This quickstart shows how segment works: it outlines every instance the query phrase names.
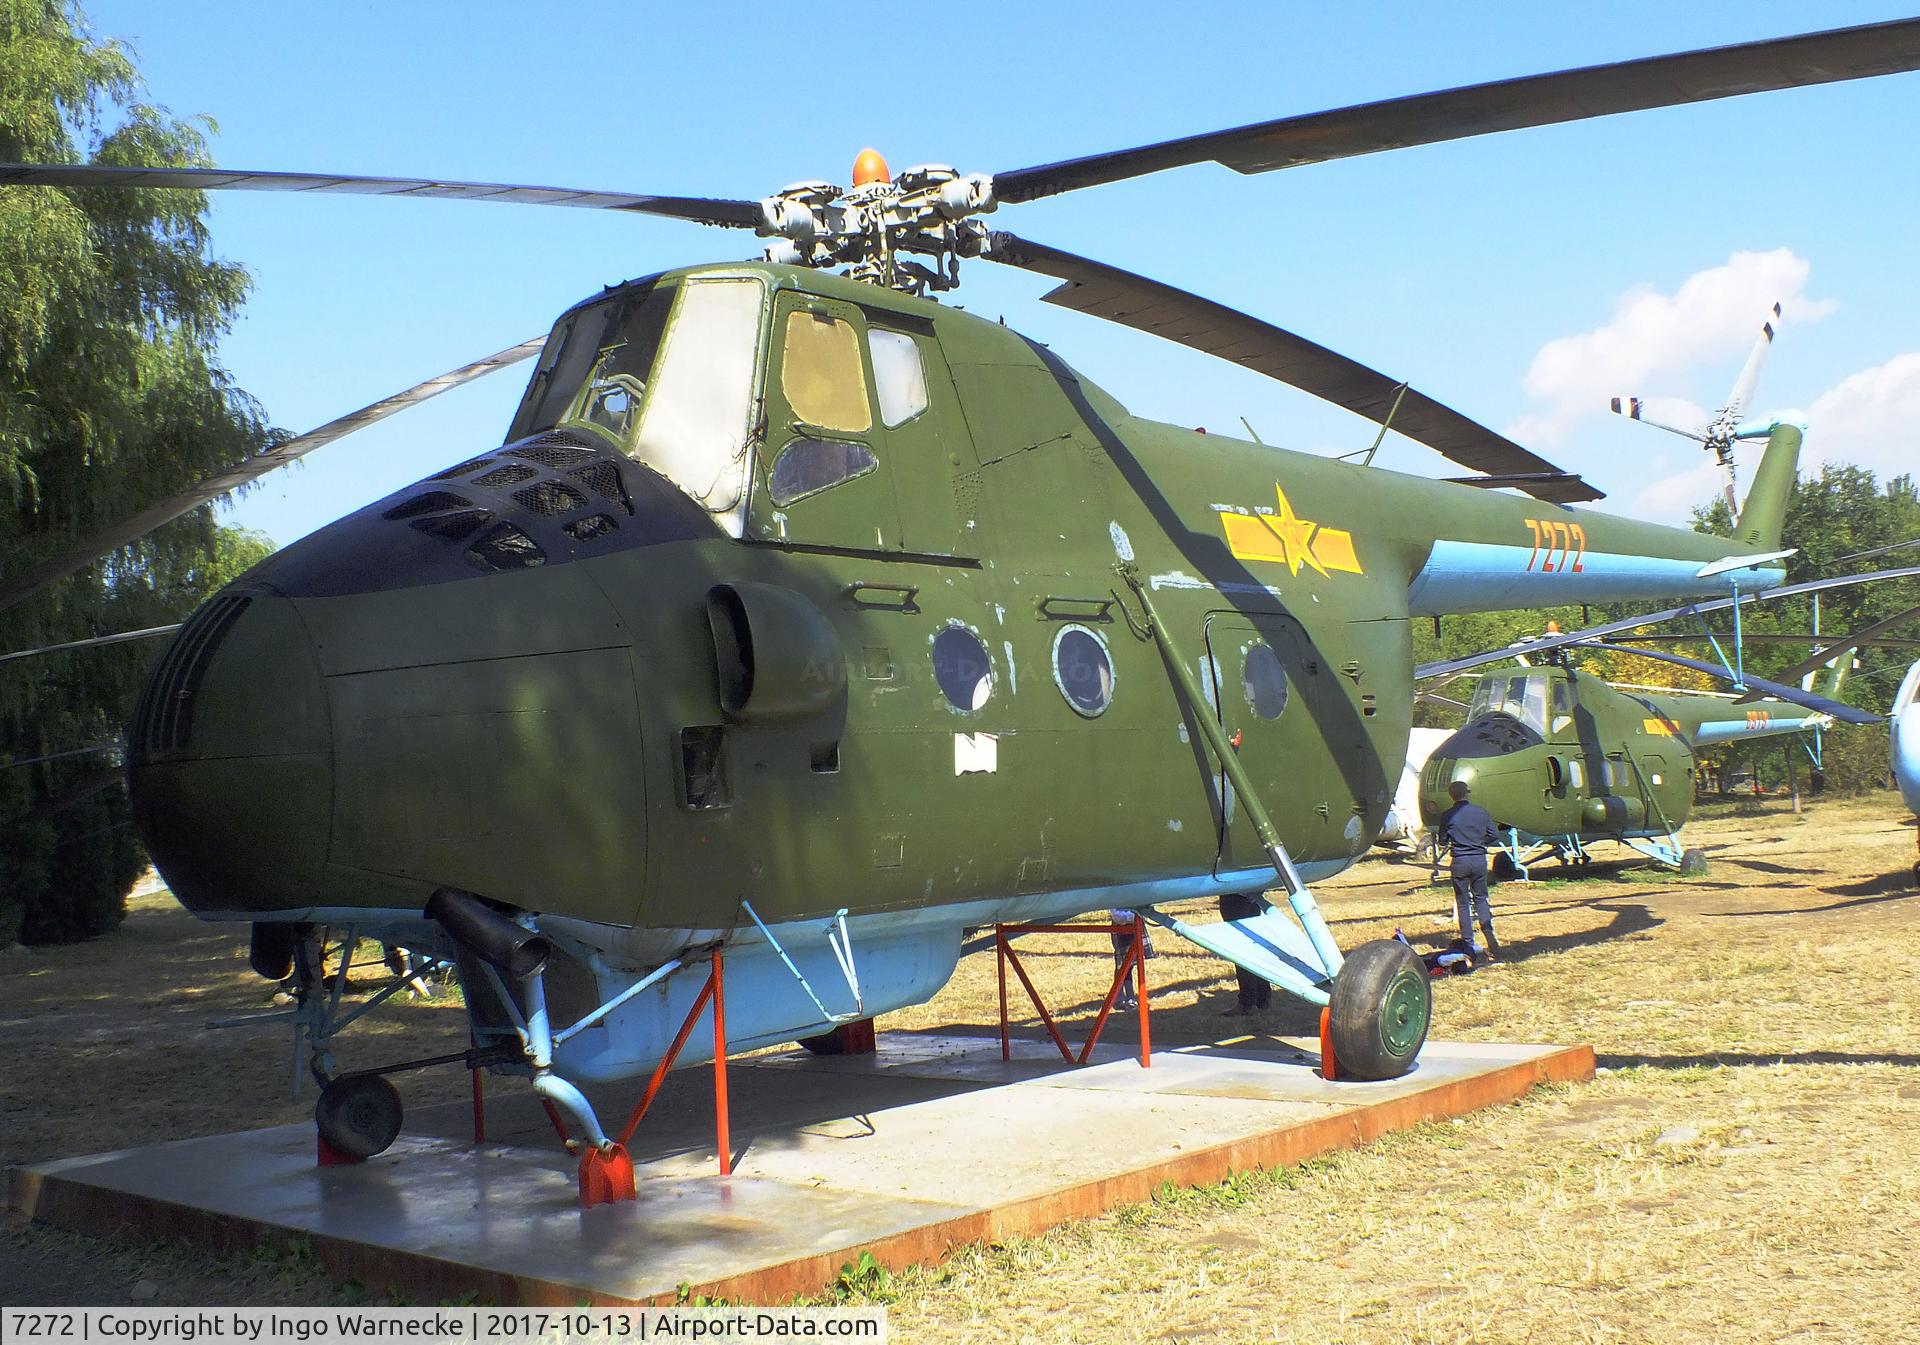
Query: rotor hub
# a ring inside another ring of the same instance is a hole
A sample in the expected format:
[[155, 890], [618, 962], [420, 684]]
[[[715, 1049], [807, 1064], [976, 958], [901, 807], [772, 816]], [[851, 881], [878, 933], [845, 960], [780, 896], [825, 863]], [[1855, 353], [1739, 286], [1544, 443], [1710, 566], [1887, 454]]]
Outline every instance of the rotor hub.
[[[989, 176], [960, 173], [946, 165], [918, 165], [893, 176], [878, 153], [867, 149], [856, 162], [851, 189], [822, 182], [799, 182], [759, 202], [758, 235], [771, 238], [764, 255], [771, 262], [824, 269], [843, 266], [851, 278], [914, 294], [951, 289], [958, 284], [958, 259], [979, 254], [988, 231], [971, 217], [992, 212], [998, 206]], [[931, 265], [907, 258], [929, 257]]]

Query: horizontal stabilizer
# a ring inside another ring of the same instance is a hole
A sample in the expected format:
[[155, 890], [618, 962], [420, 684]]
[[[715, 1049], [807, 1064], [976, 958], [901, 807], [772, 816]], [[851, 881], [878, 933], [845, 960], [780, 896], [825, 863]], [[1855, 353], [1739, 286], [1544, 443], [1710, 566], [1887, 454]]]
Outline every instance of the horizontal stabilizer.
[[1324, 1002], [1331, 977], [1325, 972], [1306, 933], [1279, 909], [1269, 908], [1257, 916], [1196, 926], [1150, 909], [1142, 909], [1139, 914], [1209, 952], [1284, 989], [1315, 1002]]
[[1753, 555], [1740, 555], [1724, 557], [1700, 568], [1696, 576], [1703, 579], [1729, 572], [1759, 567], [1789, 558], [1797, 553], [1798, 547]]

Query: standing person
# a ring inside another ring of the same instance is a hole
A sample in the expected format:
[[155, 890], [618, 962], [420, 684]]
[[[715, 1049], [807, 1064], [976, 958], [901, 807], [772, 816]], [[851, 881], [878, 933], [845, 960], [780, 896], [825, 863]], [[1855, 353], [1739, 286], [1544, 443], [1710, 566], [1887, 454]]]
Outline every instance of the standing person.
[[[1246, 1016], [1265, 1011], [1270, 1006], [1272, 987], [1265, 979], [1246, 969], [1236, 965], [1238, 988], [1236, 1004], [1222, 1011], [1222, 1016], [1233, 1017]], [[1261, 913], [1262, 905], [1256, 894], [1224, 893], [1217, 900], [1222, 920], [1239, 920], [1251, 918]]]
[[1487, 943], [1484, 960], [1494, 961], [1500, 948], [1493, 929], [1488, 889], [1488, 846], [1498, 844], [1498, 834], [1489, 813], [1469, 801], [1470, 789], [1465, 781], [1455, 780], [1447, 788], [1455, 803], [1438, 821], [1436, 845], [1443, 844], [1450, 849], [1450, 871], [1461, 938], [1471, 959], [1478, 962], [1483, 956], [1474, 939], [1473, 917], [1477, 917]]
[[[1114, 1006], [1118, 1011], [1131, 1011], [1138, 1007], [1135, 988], [1137, 973], [1130, 973], [1122, 985]], [[1116, 932], [1110, 935], [1116, 968], [1123, 962], [1132, 939], [1131, 933]], [[1109, 913], [1109, 924], [1131, 924], [1135, 917], [1134, 910], [1123, 908], [1110, 908]], [[1141, 952], [1143, 960], [1155, 956], [1150, 931], [1143, 927], [1141, 933]]]

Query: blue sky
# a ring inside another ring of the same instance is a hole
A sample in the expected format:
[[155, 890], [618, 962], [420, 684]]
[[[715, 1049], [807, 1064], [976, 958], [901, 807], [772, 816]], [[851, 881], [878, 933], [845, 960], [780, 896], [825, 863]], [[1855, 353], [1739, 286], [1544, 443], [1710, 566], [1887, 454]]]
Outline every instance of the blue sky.
[[[875, 27], [872, 8], [738, 4], [345, 3], [93, 0], [94, 32], [132, 44], [154, 102], [217, 119], [214, 153], [222, 165], [755, 197], [802, 178], [845, 180], [856, 151], [873, 143], [897, 166], [932, 160], [987, 173], [1284, 115], [1459, 84], [1900, 16], [1901, 4], [1211, 6], [998, 4], [912, 10]], [[1193, 289], [1299, 331], [1507, 431], [1611, 492], [1602, 509], [1677, 519], [1714, 489], [1690, 444], [1604, 415], [1609, 392], [1670, 396], [1709, 411], [1725, 396], [1768, 303], [1784, 297], [1789, 315], [1756, 401], [1817, 413], [1808, 453], [1912, 471], [1920, 415], [1919, 74], [1524, 131], [1249, 177], [1207, 164], [1000, 211], [992, 223]], [[223, 358], [278, 425], [297, 431], [546, 329], [559, 311], [605, 284], [665, 268], [758, 252], [745, 233], [587, 211], [462, 203], [214, 193], [216, 251], [252, 270], [256, 290]], [[1042, 279], [976, 264], [953, 301], [1019, 326], [1146, 416], [1232, 431], [1244, 415], [1268, 442], [1323, 453], [1366, 445], [1370, 425], [1252, 374], [1152, 338], [1037, 303]], [[525, 368], [462, 389], [324, 450], [248, 494], [231, 518], [285, 542], [431, 471], [499, 443]], [[1401, 440], [1381, 460], [1405, 471], [1456, 470]]]

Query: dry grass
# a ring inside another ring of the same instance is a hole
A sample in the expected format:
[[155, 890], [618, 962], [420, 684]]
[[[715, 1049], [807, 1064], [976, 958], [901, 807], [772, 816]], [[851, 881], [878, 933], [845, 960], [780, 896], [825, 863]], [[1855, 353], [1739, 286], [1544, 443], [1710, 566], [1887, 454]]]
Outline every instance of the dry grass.
[[[1495, 890], [1507, 961], [1489, 973], [1438, 983], [1437, 1033], [1450, 1038], [1595, 1042], [1607, 1069], [1600, 1079], [1288, 1171], [1165, 1198], [1008, 1245], [964, 1249], [939, 1268], [899, 1276], [892, 1318], [897, 1339], [971, 1341], [1707, 1341], [1920, 1340], [1920, 1300], [1908, 1278], [1920, 1252], [1920, 958], [1911, 940], [1920, 900], [1904, 877], [1914, 852], [1911, 824], [1887, 798], [1823, 803], [1797, 819], [1784, 806], [1708, 811], [1687, 833], [1713, 860], [1706, 877], [1686, 880], [1625, 870]], [[288, 1120], [304, 1113], [285, 1102], [285, 1039], [202, 1032], [205, 1018], [259, 1007], [259, 991], [232, 939], [150, 901], [112, 938], [78, 949], [0, 959], [0, 1066], [7, 1079], [0, 1147], [13, 1161], [114, 1146], [130, 1135], [203, 1133]], [[213, 1263], [176, 1249], [125, 1248], [10, 1226], [0, 1266], [81, 1266], [93, 1301], [121, 1299], [132, 1276], [164, 1278], [172, 1301], [317, 1301], [351, 1293], [296, 1262]], [[1343, 945], [1403, 928], [1417, 943], [1445, 941], [1448, 899], [1408, 865], [1363, 863], [1322, 892]], [[1218, 962], [1163, 939], [1154, 963], [1156, 1041], [1213, 1039], [1233, 986]], [[1032, 938], [1027, 963], [1054, 1003], [1073, 1002], [1083, 1023], [1110, 963], [1103, 939]], [[887, 1028], [991, 1024], [996, 1014], [993, 958], [974, 957], [934, 1003], [887, 1020]], [[453, 1008], [414, 1006], [387, 1021], [424, 1051], [461, 1035]], [[1260, 1028], [1299, 1032], [1311, 1018], [1280, 1008]]]

